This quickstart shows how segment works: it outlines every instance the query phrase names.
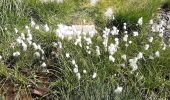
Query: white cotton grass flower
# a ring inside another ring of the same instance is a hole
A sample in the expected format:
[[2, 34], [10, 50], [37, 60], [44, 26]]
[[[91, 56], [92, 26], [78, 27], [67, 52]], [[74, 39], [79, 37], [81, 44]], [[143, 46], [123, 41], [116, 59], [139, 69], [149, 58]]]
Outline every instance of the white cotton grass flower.
[[123, 23], [123, 29], [126, 30], [127, 28], [127, 24], [125, 23]]
[[127, 33], [125, 36], [124, 34], [123, 41], [126, 42], [127, 42], [128, 38], [128, 37]]
[[18, 52], [14, 52], [13, 55], [15, 57], [16, 57], [20, 56], [20, 52], [16, 51]]
[[122, 92], [123, 88], [123, 87], [118, 86], [115, 90], [114, 92], [119, 94], [120, 93]]
[[132, 44], [132, 41], [129, 41], [129, 44]]
[[80, 80], [81, 76], [80, 73], [76, 73], [77, 78]]
[[36, 50], [38, 50], [38, 47], [36, 43], [32, 43], [33, 48]]
[[124, 54], [120, 57], [125, 61], [127, 60], [127, 56]]
[[108, 50], [110, 54], [111, 55], [113, 55], [116, 51], [117, 53], [118, 46], [119, 45], [115, 44], [111, 43], [108, 48]]
[[59, 48], [62, 49], [63, 47], [61, 42], [59, 42], [57, 43]]
[[113, 17], [113, 11], [111, 7], [107, 8], [107, 9], [105, 13], [105, 16], [110, 19]]
[[153, 37], [149, 37], [148, 41], [151, 43], [152, 41], [153, 43]]
[[81, 36], [78, 36], [78, 37], [75, 42], [74, 44], [76, 45], [80, 45], [78, 46], [82, 47], [81, 40]]
[[115, 43], [118, 47], [119, 43], [119, 39], [117, 38], [115, 38]]
[[110, 55], [109, 57], [109, 61], [115, 62], [115, 58], [114, 57]]
[[43, 62], [41, 66], [42, 67], [46, 67], [47, 66], [45, 62]]
[[141, 52], [139, 52], [137, 56], [137, 59], [142, 59], [143, 57], [143, 53]]
[[86, 74], [88, 72], [85, 70], [83, 70], [83, 73]]
[[100, 54], [100, 50], [99, 46], [96, 46], [96, 50], [97, 56], [98, 56], [102, 55]]
[[2, 60], [2, 56], [0, 54], [0, 60]]
[[87, 45], [93, 44], [92, 43], [92, 42], [91, 38], [85, 38]]
[[70, 56], [70, 54], [68, 53], [66, 53], [66, 58], [69, 58]]
[[164, 42], [162, 50], [166, 50], [167, 46]]
[[91, 54], [91, 51], [89, 50], [86, 52], [89, 54]]
[[27, 35], [27, 41], [30, 40], [28, 41], [32, 41], [33, 37], [32, 39], [32, 35], [33, 34], [29, 33]]
[[48, 25], [46, 24], [45, 23], [44, 28], [45, 32], [49, 32], [50, 29]]
[[34, 54], [38, 59], [40, 57], [40, 53], [39, 52], [35, 52]]
[[90, 4], [93, 6], [95, 6], [99, 0], [90, 0]]
[[88, 46], [86, 46], [86, 49], [89, 50], [91, 48]]
[[26, 29], [28, 30], [29, 28], [30, 27], [26, 25], [25, 28]]
[[145, 45], [144, 49], [147, 50], [148, 50], [150, 46], [148, 45], [150, 44], [145, 44]]
[[136, 31], [134, 31], [133, 33], [133, 37], [134, 35], [135, 37], [139, 35], [140, 34]]
[[73, 70], [74, 73], [78, 73], [78, 67], [75, 67]]
[[18, 34], [18, 29], [16, 28], [14, 28], [16, 34], [17, 32]]
[[97, 73], [95, 71], [92, 76], [93, 80], [94, 79], [97, 77]]
[[154, 22], [152, 18], [149, 22], [150, 25], [153, 25]]
[[128, 47], [130, 45], [126, 43], [125, 46], [126, 47]]
[[130, 66], [132, 67], [132, 71], [134, 71], [138, 69], [138, 65], [137, 64], [138, 58], [136, 57], [132, 58], [134, 59], [129, 59]]
[[74, 65], [76, 65], [76, 63], [74, 59], [70, 62]]
[[31, 19], [31, 27], [34, 27], [36, 24], [32, 18]]
[[25, 34], [23, 33], [21, 33], [21, 39], [25, 40]]
[[5, 26], [5, 30], [8, 30], [7, 26], [6, 28]]
[[41, 29], [40, 28], [39, 25], [36, 25], [35, 28], [37, 30]]
[[140, 25], [140, 27], [143, 23], [143, 17], [142, 17], [138, 19], [138, 25]]
[[159, 37], [161, 37], [162, 38], [164, 34], [163, 33], [159, 33]]
[[22, 37], [18, 37], [16, 40], [18, 44], [20, 44], [24, 41], [20, 38]]
[[24, 52], [25, 51], [27, 50], [27, 46], [23, 41], [22, 44], [21, 44]]
[[119, 33], [119, 29], [118, 31], [117, 27], [113, 26], [112, 30], [113, 29], [112, 31], [111, 29], [111, 34], [114, 35], [118, 35]]
[[160, 57], [160, 52], [158, 51], [156, 51], [155, 54], [156, 57]]

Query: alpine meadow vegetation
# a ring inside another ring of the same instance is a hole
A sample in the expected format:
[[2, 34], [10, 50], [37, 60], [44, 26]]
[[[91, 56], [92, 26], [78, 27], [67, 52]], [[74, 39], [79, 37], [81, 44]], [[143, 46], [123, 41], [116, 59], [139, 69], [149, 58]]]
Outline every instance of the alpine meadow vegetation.
[[[130, 100], [169, 100], [170, 96], [170, 34], [167, 33], [168, 22], [161, 16], [159, 16], [158, 8], [165, 4], [167, 13], [170, 9], [170, 5], [169, 0], [1, 0], [0, 3], [0, 59], [0, 99], [5, 100], [57, 100]], [[163, 6], [161, 9], [165, 10]]]

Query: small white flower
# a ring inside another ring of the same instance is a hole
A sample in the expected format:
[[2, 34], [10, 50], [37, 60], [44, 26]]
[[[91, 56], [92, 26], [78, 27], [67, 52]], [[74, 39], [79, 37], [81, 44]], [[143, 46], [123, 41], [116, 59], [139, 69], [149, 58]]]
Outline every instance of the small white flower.
[[31, 17], [31, 27], [34, 27], [36, 23], [35, 23], [33, 19]]
[[32, 35], [33, 34], [29, 33], [27, 35], [27, 40], [31, 40], [30, 41], [32, 40]]
[[8, 30], [6, 26], [5, 29], [6, 30]]
[[151, 37], [147, 40], [151, 43], [153, 41], [153, 37]]
[[18, 29], [16, 28], [14, 28], [16, 34], [17, 32], [18, 34]]
[[124, 26], [123, 27], [124, 30], [128, 29], [127, 28], [126, 24], [127, 25], [126, 23], [123, 23]]
[[141, 25], [143, 24], [143, 17], [142, 17], [138, 19], [138, 24]]
[[36, 57], [40, 57], [40, 53], [39, 52], [35, 52], [34, 54]]
[[130, 45], [126, 43], [125, 46], [126, 47], [128, 47]]
[[129, 44], [132, 44], [132, 41], [129, 41]]
[[42, 67], [46, 67], [46, 63], [44, 61], [41, 66]]
[[0, 54], [0, 59], [1, 61], [2, 57]]
[[137, 56], [137, 59], [142, 59], [143, 57], [143, 53], [141, 52], [139, 52]]
[[75, 67], [73, 70], [74, 73], [78, 73], [78, 67]]
[[22, 37], [18, 37], [16, 40], [18, 44], [20, 44], [24, 41], [20, 38]]
[[25, 39], [25, 34], [23, 33], [21, 33], [21, 37], [24, 41]]
[[37, 44], [36, 43], [32, 43], [34, 49], [37, 50], [38, 48]]
[[74, 59], [72, 61], [73, 66], [74, 65], [76, 65], [76, 63]]
[[95, 72], [94, 72], [92, 77], [93, 79], [97, 77], [97, 73]]
[[150, 26], [151, 25], [154, 23], [152, 19], [149, 21]]
[[83, 70], [83, 73], [86, 74], [88, 72], [85, 70]]
[[138, 65], [137, 64], [138, 58], [136, 57], [132, 58], [134, 59], [129, 59], [130, 66], [132, 67], [132, 71], [134, 71], [138, 69]]
[[18, 52], [14, 52], [13, 55], [14, 57], [18, 57], [20, 54], [20, 52], [16, 51]]
[[87, 51], [88, 54], [92, 54], [91, 53], [90, 49], [89, 51]]
[[113, 17], [113, 12], [111, 7], [107, 8], [107, 9], [105, 13], [105, 16], [110, 19], [111, 18]]
[[150, 49], [149, 48], [149, 44], [146, 44], [144, 48], [146, 50]]
[[109, 58], [110, 61], [115, 62], [115, 58], [110, 55]]
[[28, 29], [30, 28], [26, 25], [25, 28]]
[[115, 90], [114, 92], [117, 93], [121, 93], [123, 89], [123, 87], [118, 86]]
[[88, 51], [90, 47], [88, 46], [86, 46], [86, 48]]
[[80, 80], [81, 76], [80, 73], [76, 73], [77, 78]]
[[38, 24], [37, 26], [36, 24], [35, 29], [39, 30], [40, 28]]
[[160, 52], [158, 51], [156, 51], [155, 54], [156, 57], [160, 57]]
[[45, 32], [48, 32], [50, 30], [47, 24], [45, 24], [44, 27]]
[[124, 34], [123, 41], [127, 42], [128, 37], [127, 33], [125, 36]]
[[88, 45], [92, 44], [91, 38], [85, 38], [87, 45]]
[[163, 37], [163, 33], [159, 33], [159, 37], [163, 38], [161, 37]]
[[133, 36], [138, 36], [138, 32], [136, 30], [134, 33], [133, 31]]
[[66, 53], [66, 57], [69, 58], [70, 56], [70, 54], [68, 53]]
[[127, 60], [127, 56], [125, 54], [121, 56], [122, 59], [126, 61]]
[[23, 51], [26, 51], [27, 50], [27, 46], [23, 41], [22, 44]]
[[96, 46], [96, 51], [98, 57], [100, 54], [100, 50], [99, 46]]

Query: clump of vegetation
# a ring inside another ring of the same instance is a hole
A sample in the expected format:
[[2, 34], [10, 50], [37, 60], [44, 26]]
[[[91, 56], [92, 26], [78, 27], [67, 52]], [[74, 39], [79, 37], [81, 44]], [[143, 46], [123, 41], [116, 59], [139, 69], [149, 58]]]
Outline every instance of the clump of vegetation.
[[[1, 83], [0, 81], [2, 99], [33, 99], [31, 98], [40, 99], [105, 99], [140, 99], [166, 99], [170, 93], [170, 86], [169, 82], [170, 74], [169, 70], [170, 61], [169, 38], [165, 37], [164, 32], [165, 30], [163, 20], [162, 23], [155, 24], [154, 20], [150, 20], [157, 9], [164, 1], [147, 0], [137, 1], [129, 0], [129, 2], [122, 0], [111, 1], [106, 2], [106, 0], [90, 0], [91, 2], [84, 0], [79, 1], [75, 0], [68, 2], [71, 0], [64, 0], [64, 2], [43, 2], [36, 0], [2, 0], [0, 3], [1, 10], [0, 11], [0, 21], [2, 19], [0, 35], [0, 75]], [[95, 24], [97, 30], [92, 30], [88, 33], [82, 32], [73, 27], [68, 26], [72, 24]]]

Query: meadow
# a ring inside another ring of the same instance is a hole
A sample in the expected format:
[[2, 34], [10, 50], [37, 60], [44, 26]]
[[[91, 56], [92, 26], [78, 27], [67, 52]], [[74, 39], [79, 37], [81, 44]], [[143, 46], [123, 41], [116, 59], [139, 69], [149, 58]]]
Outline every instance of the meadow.
[[[166, 36], [165, 31], [167, 31], [167, 22], [159, 16], [161, 10], [167, 12], [170, 10], [170, 4], [169, 0], [48, 0], [1, 0], [0, 3], [0, 81], [0, 100], [51, 100], [135, 100], [170, 100], [170, 36]], [[71, 25], [94, 25], [96, 30], [91, 30], [90, 27], [88, 32], [84, 32], [75, 28]], [[166, 5], [164, 9], [163, 5]]]

